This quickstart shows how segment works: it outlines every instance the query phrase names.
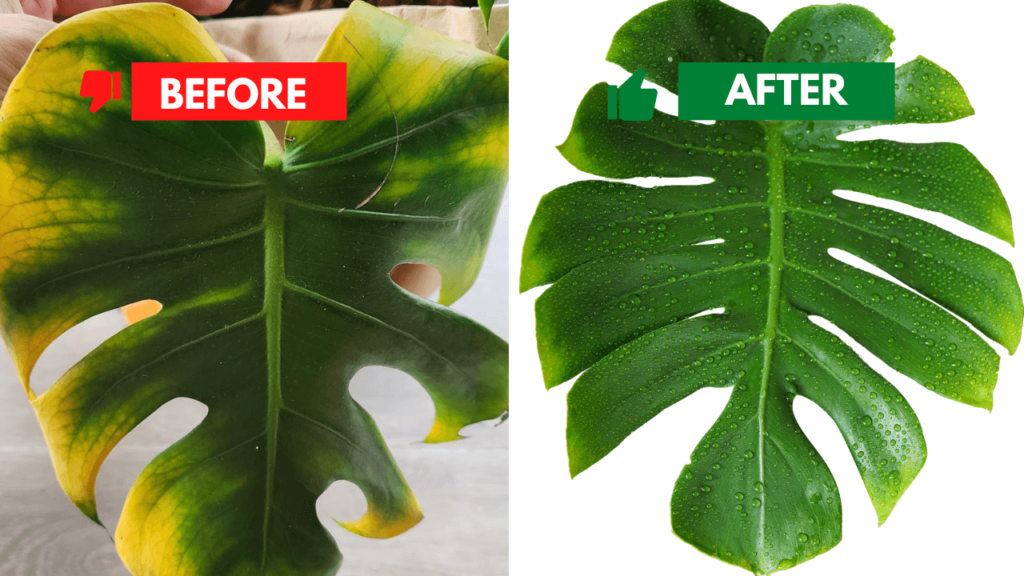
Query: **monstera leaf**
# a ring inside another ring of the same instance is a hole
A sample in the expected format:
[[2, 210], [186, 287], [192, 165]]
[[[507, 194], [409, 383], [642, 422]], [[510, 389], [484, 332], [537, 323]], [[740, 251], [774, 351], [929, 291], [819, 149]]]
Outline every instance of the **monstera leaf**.
[[489, 21], [491, 12], [493, 8], [494, 0], [478, 0], [478, 6], [481, 11], [484, 25], [485, 31], [489, 29]]
[[[948, 72], [922, 57], [896, 68], [895, 122], [688, 122], [657, 112], [649, 123], [606, 120], [607, 85], [596, 85], [582, 100], [570, 134], [559, 150], [577, 168], [606, 178], [709, 176], [713, 183], [648, 188], [606, 181], [580, 181], [544, 196], [527, 235], [520, 289], [552, 284], [536, 302], [538, 348], [548, 388], [582, 373], [568, 395], [567, 441], [571, 475], [585, 471], [656, 414], [703, 387], [732, 387], [732, 397], [681, 473], [671, 500], [673, 530], [684, 540], [719, 559], [762, 574], [787, 568], [832, 548], [841, 538], [841, 508], [835, 480], [793, 417], [794, 397], [805, 396], [826, 411], [840, 428], [882, 522], [925, 463], [926, 449], [919, 420], [898, 390], [866, 364], [847, 344], [811, 320], [824, 317], [890, 366], [938, 394], [972, 406], [991, 408], [1000, 357], [971, 327], [1013, 352], [1021, 337], [1022, 301], [1011, 264], [987, 249], [903, 213], [845, 199], [833, 191], [850, 190], [947, 215], [1005, 241], [1013, 242], [1009, 210], [993, 177], [966, 148], [950, 143], [910, 144], [884, 140], [846, 142], [837, 136], [879, 124], [950, 122], [974, 113], [962, 88]], [[630, 72], [642, 67], [653, 81], [675, 92], [678, 62], [755, 61], [875, 62], [889, 57], [892, 32], [867, 10], [847, 5], [798, 9], [770, 33], [757, 19], [713, 0], [670, 0], [644, 11], [618, 30], [607, 57]], [[836, 251], [852, 254], [886, 272], [894, 281], [843, 263]]]
[[[362, 488], [369, 506], [365, 517], [342, 526], [367, 537], [393, 537], [417, 523], [422, 512], [368, 413], [348, 394], [348, 381], [364, 365], [389, 365], [414, 375], [436, 403], [436, 419], [427, 442], [453, 441], [463, 425], [500, 416], [507, 407], [507, 344], [478, 324], [400, 289], [388, 277], [393, 267], [406, 261], [433, 265], [444, 275], [440, 302], [449, 304], [466, 292], [478, 272], [507, 176], [507, 62], [400, 21], [360, 2], [353, 4], [318, 56], [319, 61], [348, 62], [348, 122], [292, 122], [286, 130], [284, 151], [265, 125], [255, 122], [131, 122], [131, 62], [166, 61], [210, 62], [226, 60], [194, 18], [175, 8], [156, 4], [87, 12], [60, 25], [40, 42], [0, 108], [0, 316], [4, 336], [43, 429], [60, 483], [79, 510], [98, 522], [93, 487], [103, 459], [121, 438], [160, 406], [177, 397], [194, 398], [210, 409], [202, 424], [147, 465], [129, 492], [114, 541], [132, 573], [217, 576], [232, 574], [333, 575], [342, 560], [333, 539], [317, 519], [314, 501], [335, 480], [348, 480]], [[117, 333], [37, 397], [28, 387], [29, 375], [42, 350], [62, 332], [94, 314], [148, 298], [163, 303], [162, 312]], [[84, 70], [121, 71], [123, 96], [91, 115], [88, 100], [77, 95]]]
[[507, 60], [509, 59], [509, 31], [506, 31], [501, 40], [496, 51], [497, 55]]

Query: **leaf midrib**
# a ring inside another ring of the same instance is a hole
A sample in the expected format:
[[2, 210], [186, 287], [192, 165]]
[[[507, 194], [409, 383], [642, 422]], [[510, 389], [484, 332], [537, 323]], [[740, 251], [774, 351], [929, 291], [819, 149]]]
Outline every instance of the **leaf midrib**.
[[263, 310], [266, 323], [267, 353], [267, 451], [265, 508], [262, 531], [261, 574], [265, 573], [268, 546], [270, 515], [274, 490], [274, 479], [278, 431], [280, 411], [283, 405], [281, 391], [281, 320], [284, 283], [284, 194], [278, 178], [281, 174], [281, 163], [279, 161], [267, 165], [269, 180], [265, 187], [266, 195], [264, 213], [265, 246], [264, 279], [265, 288]]
[[428, 352], [447, 364], [463, 377], [469, 379], [468, 375], [448, 358], [421, 340], [384, 321], [288, 281], [285, 274], [285, 212], [289, 205], [325, 212], [329, 211], [337, 217], [354, 216], [372, 218], [439, 222], [458, 221], [463, 217], [450, 218], [382, 213], [356, 210], [336, 211], [332, 208], [320, 207], [297, 201], [288, 196], [284, 162], [279, 154], [268, 154], [264, 165], [263, 188], [265, 193], [263, 222], [256, 230], [262, 230], [264, 237], [264, 298], [262, 310], [252, 318], [265, 317], [267, 356], [267, 405], [265, 434], [267, 438], [264, 515], [261, 536], [262, 544], [259, 574], [266, 574], [267, 568], [270, 532], [271, 513], [276, 507], [274, 503], [275, 475], [280, 417], [282, 411], [294, 414], [327, 429], [357, 449], [361, 449], [340, 432], [288, 407], [283, 403], [281, 372], [282, 309], [284, 293], [289, 290], [335, 306], [394, 331], [420, 345]]
[[[325, 427], [357, 448], [352, 442], [338, 431], [293, 410], [284, 405], [281, 386], [281, 344], [283, 295], [286, 290], [295, 291], [323, 302], [327, 299], [334, 305], [396, 331], [420, 345], [427, 351], [449, 365], [458, 373], [468, 379], [468, 375], [449, 359], [412, 335], [400, 330], [384, 321], [338, 302], [329, 299], [315, 292], [290, 283], [285, 276], [284, 235], [286, 205], [297, 203], [287, 196], [283, 163], [280, 157], [268, 156], [264, 171], [265, 206], [261, 228], [264, 234], [264, 299], [262, 311], [254, 317], [265, 317], [267, 355], [266, 474], [260, 574], [266, 574], [269, 545], [271, 513], [274, 508], [275, 475], [280, 415], [283, 410]], [[368, 212], [359, 215], [388, 218], [389, 214]], [[416, 217], [417, 220], [448, 220], [432, 217]]]
[[[781, 131], [777, 125], [771, 124], [766, 126], [768, 167], [768, 202], [770, 215], [769, 282], [769, 295], [764, 337], [764, 359], [759, 397], [758, 414], [758, 480], [763, 487], [765, 479], [764, 460], [765, 414], [773, 351], [778, 322], [778, 315], [781, 296], [781, 276], [784, 259], [784, 246], [785, 178], [784, 171], [786, 158], [784, 153]], [[765, 511], [767, 507], [767, 488], [760, 495], [762, 499], [758, 529], [760, 542], [765, 543]]]

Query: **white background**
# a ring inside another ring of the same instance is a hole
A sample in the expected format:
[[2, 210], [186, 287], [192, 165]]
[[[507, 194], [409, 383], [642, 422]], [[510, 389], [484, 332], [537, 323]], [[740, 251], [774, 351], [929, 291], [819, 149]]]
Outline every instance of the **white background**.
[[[512, 174], [515, 181], [511, 220], [512, 443], [511, 448], [511, 575], [740, 575], [742, 570], [702, 554], [672, 534], [668, 504], [673, 486], [692, 449], [718, 416], [727, 401], [729, 389], [706, 389], [667, 409], [574, 481], [569, 478], [564, 439], [567, 383], [546, 393], [534, 344], [533, 304], [543, 287], [518, 296], [518, 263], [527, 228], [541, 194], [572, 181], [597, 177], [576, 171], [554, 148], [567, 136], [577, 104], [590, 86], [602, 81], [620, 85], [630, 74], [603, 59], [617, 28], [654, 1], [520, 2], [513, 24], [517, 38], [512, 68]], [[1003, 359], [992, 414], [939, 397], [869, 357], [870, 364], [895, 383], [918, 413], [929, 445], [928, 462], [882, 528], [839, 431], [826, 414], [803, 397], [796, 401], [796, 417], [835, 475], [842, 495], [844, 540], [834, 549], [786, 572], [792, 576], [919, 573], [934, 576], [973, 574], [999, 576], [1021, 573], [1018, 550], [1024, 537], [1021, 450], [1024, 430], [1021, 354], [1011, 358], [997, 345]], [[895, 31], [892, 60], [899, 65], [921, 54], [949, 70], [964, 86], [977, 115], [951, 124], [879, 128], [859, 133], [854, 139], [886, 138], [911, 142], [948, 141], [964, 144], [983, 162], [1000, 184], [1018, 224], [1017, 237], [1024, 237], [1022, 183], [1020, 78], [1015, 66], [1020, 54], [1020, 11], [1016, 2], [916, 2], [905, 0], [858, 0]], [[1024, 270], [1024, 256], [1007, 245], [947, 218], [912, 209], [903, 209], [997, 251]], [[731, 0], [730, 4], [759, 18], [770, 28], [810, 0]], [[675, 114], [676, 98], [662, 89], [657, 108]], [[630, 181], [654, 186], [655, 178]]]

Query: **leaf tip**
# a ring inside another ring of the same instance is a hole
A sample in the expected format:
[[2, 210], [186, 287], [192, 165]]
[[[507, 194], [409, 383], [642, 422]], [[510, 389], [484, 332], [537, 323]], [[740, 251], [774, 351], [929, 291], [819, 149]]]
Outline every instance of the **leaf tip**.
[[567, 448], [569, 469], [570, 479], [573, 479], [590, 467], [590, 463], [584, 461], [581, 457], [578, 451], [574, 450], [572, 442], [570, 438], [567, 442]]
[[1014, 355], [1018, 349], [1022, 326], [1022, 319], [1019, 315], [1015, 320], [1015, 330], [1014, 332], [1015, 338], [1007, 342], [1006, 347], [1009, 355]]
[[585, 135], [580, 132], [586, 129], [587, 123], [586, 119], [590, 109], [596, 109], [598, 101], [602, 107], [608, 90], [608, 83], [602, 82], [593, 86], [584, 97], [578, 108], [569, 133], [563, 143], [555, 147], [560, 154], [571, 164], [581, 170], [588, 171], [584, 162], [586, 158]]
[[442, 443], [464, 439], [465, 437], [459, 434], [462, 426], [451, 420], [438, 417], [435, 421], [430, 431], [424, 441], [424, 443]]
[[550, 390], [566, 381], [559, 374], [557, 369], [553, 365], [553, 361], [542, 355], [541, 360], [542, 370], [545, 388], [546, 390]]
[[424, 516], [416, 498], [411, 492], [407, 492], [403, 501], [393, 509], [384, 509], [368, 499], [368, 511], [360, 518], [353, 522], [343, 522], [337, 521], [338, 525], [353, 533], [367, 538], [386, 539], [402, 534], [420, 522]]
[[876, 509], [877, 521], [877, 527], [881, 527], [885, 522], [888, 518], [891, 513], [892, 507], [887, 510], [880, 510]]
[[80, 512], [100, 527], [107, 528], [99, 518], [94, 498], [90, 500], [79, 502], [75, 502], [76, 507], [80, 510]]
[[538, 261], [539, 257], [533, 254], [531, 238], [528, 232], [527, 244], [524, 247], [523, 257], [520, 271], [519, 288], [519, 293], [522, 294], [538, 286], [540, 286], [543, 280], [543, 272]]
[[572, 133], [570, 133], [562, 144], [555, 146], [559, 153], [568, 161], [572, 163], [571, 156], [576, 157], [576, 144]]

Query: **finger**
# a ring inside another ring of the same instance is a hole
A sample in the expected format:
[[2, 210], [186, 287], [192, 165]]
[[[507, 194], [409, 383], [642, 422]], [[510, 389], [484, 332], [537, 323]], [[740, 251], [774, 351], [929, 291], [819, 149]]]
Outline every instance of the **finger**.
[[48, 20], [52, 20], [56, 6], [56, 0], [21, 0], [22, 8], [25, 14]]
[[[150, 0], [55, 0], [57, 8], [54, 13], [63, 16], [71, 16], [91, 9], [142, 2]], [[178, 7], [194, 15], [201, 16], [218, 14], [227, 9], [230, 4], [231, 0], [172, 0], [164, 2]], [[33, 0], [37, 1], [47, 1], [45, 0]]]

